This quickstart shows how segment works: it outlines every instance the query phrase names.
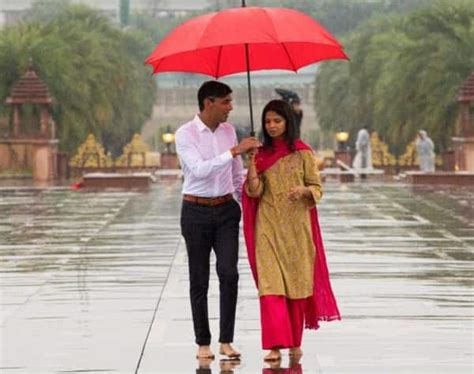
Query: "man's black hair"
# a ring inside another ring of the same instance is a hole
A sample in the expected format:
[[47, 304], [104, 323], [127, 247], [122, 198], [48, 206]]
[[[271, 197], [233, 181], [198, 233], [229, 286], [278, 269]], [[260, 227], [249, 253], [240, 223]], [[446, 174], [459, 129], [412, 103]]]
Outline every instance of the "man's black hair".
[[213, 99], [218, 98], [222, 98], [232, 93], [232, 89], [227, 85], [221, 82], [215, 81], [205, 81], [201, 86], [198, 91], [197, 95], [198, 99], [199, 110], [202, 111], [204, 108], [204, 100], [207, 98]]

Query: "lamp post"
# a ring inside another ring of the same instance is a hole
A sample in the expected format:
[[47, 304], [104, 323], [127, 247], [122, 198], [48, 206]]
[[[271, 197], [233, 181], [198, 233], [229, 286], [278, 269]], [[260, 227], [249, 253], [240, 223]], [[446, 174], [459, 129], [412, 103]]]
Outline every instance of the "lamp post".
[[165, 133], [162, 134], [162, 141], [166, 144], [166, 148], [165, 152], [161, 156], [161, 169], [175, 169], [179, 168], [179, 164], [177, 154], [171, 151], [171, 145], [175, 140], [175, 135], [171, 130], [169, 124], [166, 129]]
[[350, 168], [352, 163], [351, 160], [351, 155], [346, 144], [349, 138], [349, 134], [347, 131], [339, 130], [335, 135], [337, 143], [337, 148], [335, 152], [335, 158], [339, 161], [338, 165], [341, 170], [341, 173], [339, 177], [340, 182], [353, 182], [354, 178], [354, 174], [346, 174]]
[[346, 142], [347, 142], [349, 137], [349, 133], [341, 130], [341, 131], [336, 132], [336, 139], [338, 146], [338, 151], [346, 151]]

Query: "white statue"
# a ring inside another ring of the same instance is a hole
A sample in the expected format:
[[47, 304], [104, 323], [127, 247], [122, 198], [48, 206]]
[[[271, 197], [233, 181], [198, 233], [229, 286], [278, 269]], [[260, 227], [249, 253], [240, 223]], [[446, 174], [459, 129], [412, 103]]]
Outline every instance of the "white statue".
[[358, 133], [356, 142], [355, 144], [357, 152], [353, 161], [352, 167], [355, 169], [372, 169], [372, 160], [370, 139], [370, 135], [366, 128], [362, 128]]
[[435, 172], [435, 161], [434, 144], [430, 138], [427, 135], [426, 131], [420, 130], [417, 137], [416, 144], [417, 156], [418, 156], [420, 171], [425, 172]]

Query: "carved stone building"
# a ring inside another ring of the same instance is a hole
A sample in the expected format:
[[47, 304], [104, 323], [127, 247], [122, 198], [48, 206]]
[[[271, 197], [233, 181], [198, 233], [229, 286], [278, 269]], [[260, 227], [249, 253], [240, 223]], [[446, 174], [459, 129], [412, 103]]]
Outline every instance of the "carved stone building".
[[39, 78], [31, 63], [27, 71], [13, 87], [9, 97], [4, 102], [12, 108], [10, 121], [11, 125], [9, 137], [0, 141], [0, 170], [15, 172], [30, 172], [34, 180], [41, 181], [56, 179], [58, 175], [57, 167], [58, 141], [55, 137], [54, 123], [50, 115], [50, 106], [54, 102], [45, 83]]
[[474, 172], [474, 73], [473, 71], [461, 86], [457, 100], [460, 104], [460, 116], [456, 136], [452, 138], [455, 149], [456, 166], [458, 170]]

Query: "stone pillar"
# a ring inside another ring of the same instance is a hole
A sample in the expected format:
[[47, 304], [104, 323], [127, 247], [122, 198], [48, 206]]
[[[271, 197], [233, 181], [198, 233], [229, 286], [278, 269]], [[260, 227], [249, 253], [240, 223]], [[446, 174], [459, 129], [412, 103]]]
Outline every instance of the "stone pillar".
[[455, 167], [456, 171], [467, 171], [474, 172], [474, 137], [453, 137], [452, 140], [455, 151]]
[[10, 145], [8, 141], [4, 141], [0, 140], [0, 170], [5, 170], [10, 169], [10, 162], [11, 164], [10, 155]]
[[41, 143], [37, 143], [34, 150], [33, 155], [32, 163], [33, 181], [47, 181], [52, 180], [57, 178], [57, 141], [41, 141]]
[[473, 121], [471, 117], [470, 111], [470, 107], [471, 103], [469, 102], [462, 102], [461, 105], [461, 136], [471, 137], [474, 136], [474, 126]]
[[460, 133], [458, 136], [452, 138], [453, 143], [455, 150], [455, 155], [456, 171], [465, 171], [474, 172], [474, 122], [471, 117], [470, 110], [471, 102], [467, 101], [465, 102], [461, 102]]
[[470, 172], [474, 172], [474, 137], [470, 137], [465, 139], [465, 145], [464, 149], [465, 155], [465, 170]]
[[51, 165], [50, 158], [51, 160], [50, 153], [48, 147], [39, 146], [35, 150], [33, 157], [33, 166], [32, 170], [33, 174], [33, 180], [38, 181], [46, 181], [50, 179], [50, 173]]
[[42, 136], [47, 137], [48, 135], [48, 129], [49, 121], [50, 121], [48, 109], [46, 105], [41, 105], [40, 110], [40, 132]]
[[13, 137], [15, 138], [19, 137], [20, 133], [21, 114], [20, 113], [21, 106], [19, 105], [14, 105], [13, 108]]

